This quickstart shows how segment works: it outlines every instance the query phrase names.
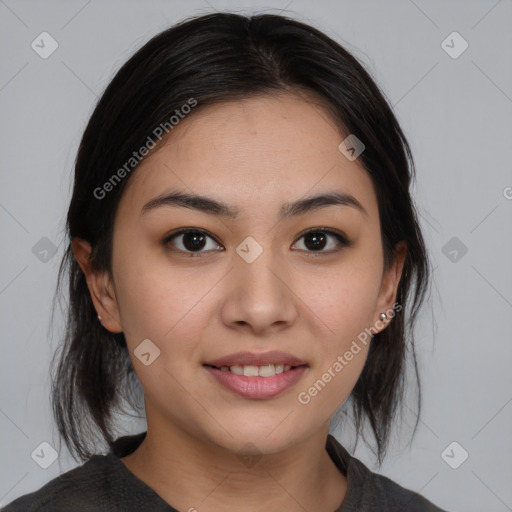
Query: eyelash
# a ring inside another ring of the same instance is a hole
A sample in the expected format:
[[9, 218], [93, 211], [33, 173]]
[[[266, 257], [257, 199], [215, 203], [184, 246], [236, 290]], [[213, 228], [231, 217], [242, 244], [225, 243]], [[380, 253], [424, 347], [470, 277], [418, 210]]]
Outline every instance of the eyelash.
[[[180, 235], [187, 233], [195, 233], [204, 235], [213, 240], [219, 245], [221, 245], [217, 240], [206, 231], [199, 228], [182, 228], [165, 237], [162, 242], [165, 247], [174, 252], [180, 252], [189, 257], [200, 257], [202, 253], [206, 253], [210, 252], [201, 250], [196, 252], [173, 248], [169, 248], [170, 243], [172, 240]], [[329, 228], [319, 227], [317, 228], [311, 228], [299, 234], [297, 241], [301, 239], [305, 236], [311, 233], [319, 234], [330, 235], [337, 239], [338, 243], [343, 247], [350, 247], [352, 244], [343, 233]], [[342, 249], [341, 248], [327, 251], [322, 250], [318, 251], [311, 251], [305, 250], [305, 252], [309, 253], [313, 256], [330, 255]]]

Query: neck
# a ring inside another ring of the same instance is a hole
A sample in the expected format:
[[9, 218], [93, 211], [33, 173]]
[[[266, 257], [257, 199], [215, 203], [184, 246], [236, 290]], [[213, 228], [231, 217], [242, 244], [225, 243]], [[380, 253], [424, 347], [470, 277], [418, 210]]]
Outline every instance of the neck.
[[261, 455], [239, 455], [197, 437], [178, 428], [149, 428], [145, 439], [135, 452], [121, 459], [128, 469], [151, 488], [165, 501], [178, 510], [205, 512], [220, 510], [227, 512], [240, 509], [241, 502], [245, 512], [265, 510], [286, 510], [290, 512], [309, 510], [332, 512], [338, 509], [346, 493], [346, 478], [331, 460], [325, 448], [328, 431], [328, 423], [312, 436], [278, 453]]

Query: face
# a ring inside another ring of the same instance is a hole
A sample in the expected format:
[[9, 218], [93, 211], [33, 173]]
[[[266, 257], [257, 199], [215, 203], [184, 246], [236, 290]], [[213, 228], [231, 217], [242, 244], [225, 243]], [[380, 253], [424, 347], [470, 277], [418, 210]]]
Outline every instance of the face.
[[[116, 214], [113, 243], [113, 281], [107, 294], [97, 288], [93, 299], [107, 329], [124, 332], [134, 367], [144, 389], [148, 424], [177, 429], [204, 441], [235, 451], [249, 441], [265, 454], [285, 448], [319, 431], [348, 396], [364, 367], [370, 342], [361, 342], [366, 327], [378, 331], [379, 314], [393, 307], [402, 263], [384, 270], [378, 206], [371, 179], [357, 160], [349, 161], [337, 148], [344, 138], [322, 108], [297, 95], [255, 98], [209, 107], [184, 119], [175, 127], [165, 145], [138, 166], [124, 192]], [[170, 200], [151, 201], [173, 193], [202, 196], [227, 206], [223, 209], [207, 201], [185, 204]], [[316, 200], [301, 204], [306, 198], [337, 193], [342, 202]]]

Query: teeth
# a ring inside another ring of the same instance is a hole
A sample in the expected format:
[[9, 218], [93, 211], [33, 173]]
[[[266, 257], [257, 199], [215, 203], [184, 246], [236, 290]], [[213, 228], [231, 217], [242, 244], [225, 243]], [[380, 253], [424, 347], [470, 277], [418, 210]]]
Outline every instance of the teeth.
[[259, 370], [257, 366], [244, 366], [243, 369], [243, 375], [246, 376], [258, 376], [259, 372]]
[[222, 366], [220, 369], [223, 371], [230, 371], [235, 374], [253, 377], [255, 376], [266, 377], [271, 377], [282, 373], [291, 369], [291, 365], [278, 365], [270, 364], [268, 365], [260, 366], [248, 365], [244, 366], [240, 365], [234, 365], [230, 367], [226, 366]]
[[268, 365], [259, 367], [259, 370], [258, 375], [262, 377], [270, 377], [276, 375], [275, 367], [272, 363]]
[[241, 366], [236, 365], [232, 366], [228, 369], [233, 373], [234, 373], [238, 375], [243, 375], [244, 373], [244, 367], [242, 366]]

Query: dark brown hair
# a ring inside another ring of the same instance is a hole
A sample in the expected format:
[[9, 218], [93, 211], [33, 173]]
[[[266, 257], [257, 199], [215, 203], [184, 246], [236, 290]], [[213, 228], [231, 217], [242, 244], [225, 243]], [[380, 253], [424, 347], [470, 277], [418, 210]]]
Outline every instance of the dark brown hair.
[[413, 340], [413, 325], [429, 284], [430, 266], [409, 188], [415, 168], [408, 143], [385, 97], [363, 66], [345, 49], [319, 30], [289, 18], [273, 15], [244, 16], [230, 13], [215, 13], [186, 20], [153, 37], [121, 67], [97, 103], [83, 135], [76, 160], [74, 186], [67, 217], [65, 253], [59, 269], [57, 292], [61, 289], [63, 277], [68, 276], [69, 305], [65, 335], [53, 361], [52, 406], [59, 432], [75, 458], [86, 459], [96, 452], [95, 440], [111, 445], [115, 438], [116, 413], [129, 403], [136, 408], [141, 389], [130, 361], [123, 333], [109, 333], [98, 321], [84, 276], [70, 247], [74, 236], [89, 241], [92, 247], [91, 265], [112, 275], [112, 239], [115, 213], [124, 188], [135, 170], [118, 182], [103, 200], [94, 192], [111, 178], [147, 140], [158, 126], [169, 121], [176, 110], [193, 98], [198, 103], [191, 116], [203, 106], [259, 95], [304, 90], [321, 100], [344, 133], [355, 134], [366, 146], [359, 158], [372, 180], [378, 197], [385, 266], [392, 264], [397, 243], [404, 240], [408, 249], [396, 300], [402, 308], [385, 330], [373, 336], [365, 366], [349, 398], [353, 407], [355, 431], [358, 435], [367, 418], [375, 437], [379, 464], [385, 454], [392, 422], [403, 397], [404, 371], [409, 339], [418, 387], [418, 422], [421, 398], [418, 372]]

